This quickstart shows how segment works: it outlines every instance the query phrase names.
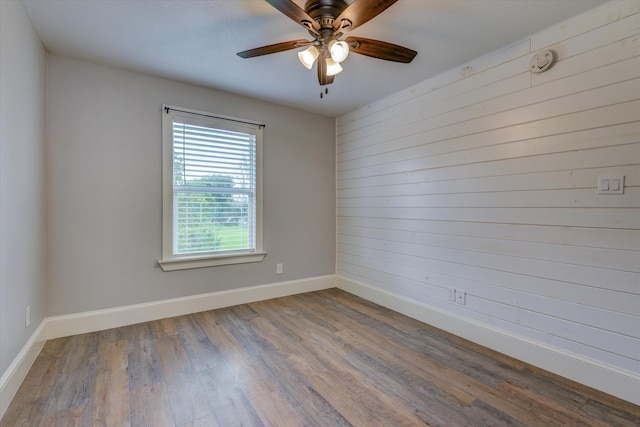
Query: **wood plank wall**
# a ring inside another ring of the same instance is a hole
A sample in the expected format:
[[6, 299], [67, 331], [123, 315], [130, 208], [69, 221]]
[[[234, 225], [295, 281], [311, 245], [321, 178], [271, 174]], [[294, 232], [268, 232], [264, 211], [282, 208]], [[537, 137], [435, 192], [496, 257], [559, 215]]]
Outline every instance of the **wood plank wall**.
[[[551, 28], [493, 54], [481, 58], [339, 118], [337, 128], [338, 182], [337, 271], [339, 275], [538, 342], [546, 343], [638, 375], [640, 367], [640, 2], [614, 2]], [[546, 49], [555, 50], [559, 61], [549, 70], [540, 74], [529, 73], [528, 64], [533, 53]], [[625, 175], [624, 195], [597, 195], [597, 178], [601, 175]], [[447, 300], [451, 288], [466, 291], [465, 306]]]

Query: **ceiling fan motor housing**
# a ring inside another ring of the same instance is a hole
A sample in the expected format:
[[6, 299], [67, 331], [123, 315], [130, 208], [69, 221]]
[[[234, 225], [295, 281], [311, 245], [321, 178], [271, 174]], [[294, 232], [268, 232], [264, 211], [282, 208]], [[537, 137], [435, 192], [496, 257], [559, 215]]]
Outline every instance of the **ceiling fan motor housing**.
[[305, 12], [316, 21], [320, 24], [321, 29], [326, 28], [331, 28], [333, 31], [333, 23], [336, 17], [338, 17], [348, 6], [344, 0], [307, 0], [305, 4]]

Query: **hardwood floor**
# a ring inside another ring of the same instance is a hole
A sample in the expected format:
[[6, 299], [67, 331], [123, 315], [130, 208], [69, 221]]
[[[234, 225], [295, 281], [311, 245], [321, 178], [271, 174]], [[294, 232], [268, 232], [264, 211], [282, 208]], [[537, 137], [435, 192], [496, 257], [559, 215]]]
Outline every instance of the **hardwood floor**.
[[640, 426], [640, 407], [599, 392], [476, 345], [336, 289], [332, 289], [64, 338], [48, 341], [1, 421], [0, 426], [262, 426], [412, 426], [416, 425], [467, 426]]

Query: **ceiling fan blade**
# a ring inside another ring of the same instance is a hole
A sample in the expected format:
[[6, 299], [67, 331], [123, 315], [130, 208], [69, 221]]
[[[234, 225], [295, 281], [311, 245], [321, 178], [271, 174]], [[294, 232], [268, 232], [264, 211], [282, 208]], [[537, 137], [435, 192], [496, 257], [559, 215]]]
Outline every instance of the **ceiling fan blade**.
[[342, 33], [350, 31], [367, 22], [385, 10], [396, 2], [398, 0], [354, 0], [334, 21], [334, 28]]
[[344, 40], [349, 44], [350, 51], [356, 53], [380, 59], [397, 62], [406, 63], [410, 63], [417, 54], [417, 52], [411, 49], [405, 47], [382, 41], [358, 37], [348, 37]]
[[317, 34], [320, 26], [317, 22], [295, 3], [291, 0], [266, 0], [267, 2], [300, 25], [312, 32]]
[[293, 49], [310, 45], [314, 41], [309, 41], [302, 39], [297, 40], [288, 41], [260, 47], [244, 51], [237, 53], [237, 55], [243, 58], [250, 58], [285, 51]]

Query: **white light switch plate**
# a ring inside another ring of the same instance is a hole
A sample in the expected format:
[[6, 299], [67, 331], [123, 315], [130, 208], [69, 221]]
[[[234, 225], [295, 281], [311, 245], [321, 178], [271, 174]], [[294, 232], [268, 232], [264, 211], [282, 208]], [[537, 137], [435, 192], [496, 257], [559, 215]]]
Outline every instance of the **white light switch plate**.
[[624, 176], [598, 176], [598, 194], [624, 194]]

